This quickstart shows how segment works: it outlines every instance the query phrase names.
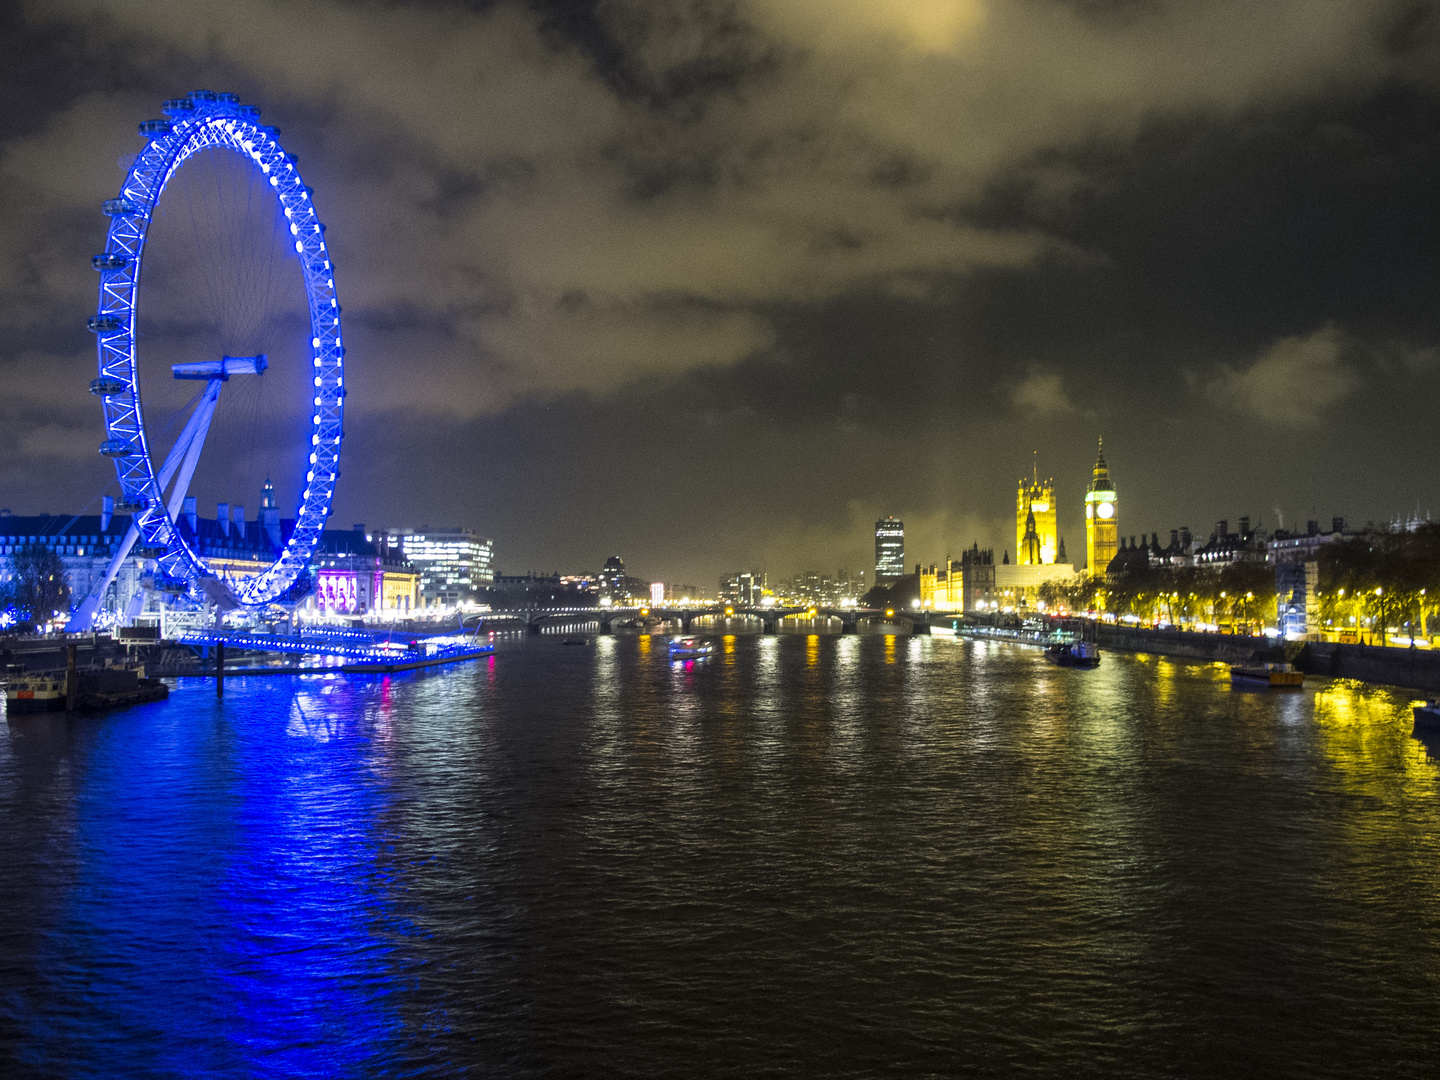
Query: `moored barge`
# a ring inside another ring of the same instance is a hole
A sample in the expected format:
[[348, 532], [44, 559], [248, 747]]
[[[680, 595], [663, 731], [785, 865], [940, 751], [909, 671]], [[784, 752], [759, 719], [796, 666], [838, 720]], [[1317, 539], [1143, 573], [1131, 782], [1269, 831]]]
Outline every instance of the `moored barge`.
[[7, 712], [12, 715], [58, 712], [72, 707], [76, 711], [95, 711], [165, 700], [169, 695], [169, 689], [160, 679], [146, 678], [143, 666], [79, 669], [73, 672], [76, 682], [72, 706], [67, 671], [26, 671], [13, 668], [6, 673], [5, 692]]
[[1230, 670], [1232, 685], [1257, 688], [1296, 689], [1303, 686], [1303, 673], [1286, 663], [1252, 663], [1252, 664], [1232, 666]]

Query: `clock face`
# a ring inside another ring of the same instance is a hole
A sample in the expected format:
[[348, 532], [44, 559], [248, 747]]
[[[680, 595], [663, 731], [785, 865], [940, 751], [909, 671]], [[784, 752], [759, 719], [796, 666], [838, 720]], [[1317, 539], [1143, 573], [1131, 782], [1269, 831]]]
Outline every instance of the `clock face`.
[[1086, 514], [1087, 519], [1094, 517], [1094, 509], [1093, 505], [1087, 503], [1085, 508]]
[[1098, 516], [1102, 519], [1108, 520], [1114, 516], [1114, 507], [1112, 503], [1108, 502], [1103, 502], [1098, 505], [1097, 512]]

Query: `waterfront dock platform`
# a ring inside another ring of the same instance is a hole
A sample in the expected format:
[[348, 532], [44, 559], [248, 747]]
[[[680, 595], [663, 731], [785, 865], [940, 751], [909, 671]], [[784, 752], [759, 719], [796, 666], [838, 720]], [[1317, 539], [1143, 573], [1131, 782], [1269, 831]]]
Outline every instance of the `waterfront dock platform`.
[[311, 631], [294, 634], [270, 634], [220, 629], [188, 631], [174, 638], [175, 643], [193, 648], [215, 648], [220, 665], [225, 649], [247, 653], [329, 657], [341, 661], [337, 664], [296, 666], [282, 664], [235, 668], [211, 665], [200, 674], [214, 675], [363, 674], [400, 672], [463, 662], [494, 654], [494, 644], [489, 642], [477, 643], [466, 635], [435, 635], [424, 639], [407, 635], [398, 641], [388, 634], [355, 630]]

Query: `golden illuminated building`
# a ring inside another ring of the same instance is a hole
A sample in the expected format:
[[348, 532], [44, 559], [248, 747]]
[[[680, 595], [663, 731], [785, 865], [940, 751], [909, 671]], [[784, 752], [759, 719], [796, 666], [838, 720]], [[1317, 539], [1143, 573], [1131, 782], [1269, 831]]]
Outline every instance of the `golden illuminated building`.
[[1118, 507], [1117, 494], [1103, 454], [1103, 440], [1101, 440], [1099, 451], [1085, 499], [1087, 549], [1087, 572], [1092, 576], [1103, 576], [1110, 562], [1118, 552]]
[[1016, 565], [1053, 564], [1057, 562], [1058, 547], [1056, 506], [1053, 478], [1042, 482], [1035, 471], [1031, 481], [1020, 480], [1018, 488], [1016, 526]]
[[932, 565], [928, 568], [917, 565], [921, 606], [929, 610], [948, 612], [964, 611], [964, 601], [962, 564], [960, 560], [947, 559], [943, 566]]
[[1011, 565], [1003, 564], [993, 568], [995, 598], [999, 609], [1003, 611], [1016, 611], [1041, 608], [1040, 590], [1047, 582], [1068, 583], [1075, 573], [1073, 565], [1064, 563]]

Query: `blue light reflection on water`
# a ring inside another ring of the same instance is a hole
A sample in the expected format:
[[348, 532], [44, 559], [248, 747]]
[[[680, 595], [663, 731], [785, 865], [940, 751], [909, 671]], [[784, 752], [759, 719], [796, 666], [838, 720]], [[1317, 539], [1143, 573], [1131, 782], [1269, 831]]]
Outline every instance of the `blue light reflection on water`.
[[13, 719], [0, 746], [0, 1044], [20, 1072], [73, 1075], [699, 1075], [939, 1073], [1426, 1075], [1440, 1021], [1440, 785], [1435, 762], [1408, 735], [1406, 694], [1325, 680], [1297, 695], [1233, 695], [1222, 669], [1150, 657], [1110, 657], [1098, 672], [1056, 670], [1029, 649], [953, 640], [800, 636], [720, 638], [715, 656], [682, 665], [645, 639], [605, 637], [586, 650], [527, 640], [465, 669], [380, 679], [236, 679], [217, 703], [211, 683], [182, 681], [170, 703], [94, 718]]
[[[78, 1007], [21, 1017], [32, 1033], [23, 1054], [37, 1067], [65, 1060], [70, 1075], [111, 1075], [117, 1061], [164, 1075], [234, 1075], [262, 1062], [272, 1075], [361, 1075], [385, 1047], [405, 1043], [404, 1023], [386, 999], [406, 989], [405, 939], [416, 930], [388, 892], [390, 875], [381, 856], [390, 714], [388, 682], [305, 679], [283, 689], [260, 680], [233, 681], [222, 704], [207, 683], [182, 680], [170, 703], [94, 720], [76, 719], [75, 814], [71, 838], [74, 879], [35, 950], [33, 966], [50, 982], [49, 994]], [[51, 717], [20, 720], [21, 729], [66, 723]]]

